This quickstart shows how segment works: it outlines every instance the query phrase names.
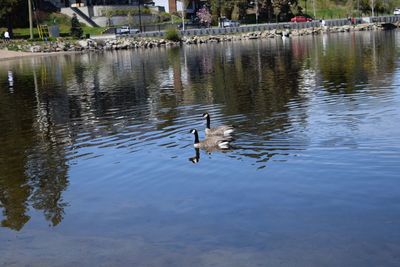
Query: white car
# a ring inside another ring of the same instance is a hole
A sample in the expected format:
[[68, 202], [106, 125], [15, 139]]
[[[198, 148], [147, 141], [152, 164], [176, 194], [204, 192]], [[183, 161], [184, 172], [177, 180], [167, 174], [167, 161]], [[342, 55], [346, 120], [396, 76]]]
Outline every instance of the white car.
[[223, 20], [222, 23], [222, 27], [239, 27], [240, 25], [240, 23], [236, 21], [229, 20], [225, 19], [227, 20]]
[[128, 34], [130, 33], [130, 29], [129, 26], [121, 26], [119, 29], [119, 33], [122, 34]]
[[400, 8], [395, 8], [393, 14], [396, 15], [400, 15]]
[[128, 26], [121, 26], [121, 27], [116, 29], [116, 33], [119, 34], [123, 35], [126, 34], [135, 34], [140, 32], [140, 30], [138, 29], [133, 29]]

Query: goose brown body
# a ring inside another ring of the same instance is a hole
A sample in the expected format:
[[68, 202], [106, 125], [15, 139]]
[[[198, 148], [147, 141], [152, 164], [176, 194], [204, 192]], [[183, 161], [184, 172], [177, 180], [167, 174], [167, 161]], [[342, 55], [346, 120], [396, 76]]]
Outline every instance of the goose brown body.
[[204, 140], [200, 141], [199, 139], [198, 132], [196, 129], [192, 129], [191, 131], [190, 129], [190, 133], [194, 134], [195, 139], [194, 140], [194, 147], [208, 150], [219, 149], [225, 149], [229, 148], [229, 144], [230, 140], [221, 136], [214, 136], [206, 137]]
[[222, 125], [215, 127], [210, 128], [210, 116], [207, 112], [202, 114], [203, 117], [206, 118], [206, 125], [205, 132], [207, 137], [212, 136], [230, 136], [234, 131], [234, 127], [230, 125]]

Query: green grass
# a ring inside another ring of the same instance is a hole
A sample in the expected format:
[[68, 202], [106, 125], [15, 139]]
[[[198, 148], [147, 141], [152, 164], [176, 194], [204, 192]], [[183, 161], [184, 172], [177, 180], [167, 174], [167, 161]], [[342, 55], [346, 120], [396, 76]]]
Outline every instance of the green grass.
[[[43, 20], [38, 23], [45, 24], [49, 26], [54, 25], [59, 25], [60, 37], [66, 37], [70, 36], [71, 18], [65, 15], [57, 13], [51, 13], [46, 16]], [[90, 27], [85, 25], [81, 23], [83, 31], [83, 36], [90, 35], [99, 35], [107, 28], [103, 27]], [[14, 39], [30, 39], [30, 28], [13, 28]], [[35, 24], [33, 28], [33, 33], [34, 39], [39, 39], [38, 29]], [[0, 32], [3, 32], [7, 29], [3, 28], [0, 28]]]
[[[13, 29], [14, 38], [17, 39], [29, 39], [30, 37], [30, 29], [28, 28], [17, 28]], [[95, 27], [82, 26], [83, 32], [83, 36], [86, 36], [86, 34], [95, 35], [100, 35], [107, 28], [103, 27], [99, 27], [93, 28]], [[60, 36], [62, 37], [66, 37], [70, 36], [70, 25], [61, 25], [63, 24], [59, 25], [60, 29]], [[33, 35], [35, 39], [38, 39], [39, 37], [38, 31], [37, 27], [33, 27]], [[3, 32], [7, 29], [3, 28], [0, 28], [0, 32]]]
[[[345, 18], [349, 16], [349, 10], [345, 7], [337, 6], [337, 7], [326, 9], [316, 9], [315, 11], [316, 15], [315, 18], [330, 19], [341, 18]], [[307, 13], [307, 14], [314, 18], [313, 10], [309, 10], [308, 8]]]
[[107, 27], [91, 27], [85, 26], [81, 28], [83, 28], [84, 35], [87, 34], [94, 35], [98, 35], [103, 34], [101, 33], [107, 29]]

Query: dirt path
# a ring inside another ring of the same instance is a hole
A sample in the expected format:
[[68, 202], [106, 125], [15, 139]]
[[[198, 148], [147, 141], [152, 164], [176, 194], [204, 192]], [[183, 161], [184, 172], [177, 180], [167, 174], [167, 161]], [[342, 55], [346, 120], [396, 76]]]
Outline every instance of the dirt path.
[[[5, 60], [17, 58], [32, 56], [36, 55], [36, 54], [29, 52], [24, 52], [12, 51], [0, 49], [0, 60]], [[38, 55], [40, 55], [39, 53]]]
[[67, 54], [82, 53], [82, 51], [72, 51], [54, 52], [47, 52], [43, 53], [41, 52], [37, 53], [29, 52], [11, 51], [2, 49], [0, 49], [0, 61], [9, 60], [27, 57], [44, 56], [58, 55]]

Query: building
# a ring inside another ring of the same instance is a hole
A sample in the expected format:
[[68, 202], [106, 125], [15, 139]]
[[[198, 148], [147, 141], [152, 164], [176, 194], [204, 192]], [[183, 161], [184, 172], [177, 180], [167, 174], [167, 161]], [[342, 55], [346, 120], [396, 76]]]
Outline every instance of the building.
[[[151, 4], [157, 6], [164, 7], [167, 13], [174, 13], [182, 11], [182, 1], [176, 0], [49, 0], [53, 5], [59, 8], [68, 7], [96, 6], [138, 6], [139, 1], [141, 5]], [[185, 12], [188, 14], [193, 14], [207, 2], [207, 0], [186, 0], [185, 3], [186, 3]]]
[[208, 2], [205, 0], [185, 0], [186, 7], [182, 9], [182, 1], [176, 0], [49, 0], [53, 5], [61, 10], [61, 13], [71, 16], [77, 14], [79, 21], [85, 23], [90, 26], [107, 26], [127, 24], [128, 23], [126, 15], [107, 17], [105, 13], [114, 11], [125, 10], [129, 8], [136, 8], [140, 5], [149, 7], [152, 11], [151, 14], [142, 14], [140, 17], [136, 15], [132, 18], [137, 22], [138, 18], [144, 23], [154, 23], [154, 17], [160, 12], [164, 11], [168, 13], [179, 13], [185, 10], [185, 17], [191, 19], [195, 18], [197, 11]]

